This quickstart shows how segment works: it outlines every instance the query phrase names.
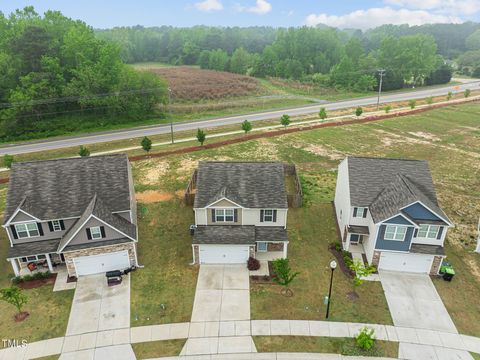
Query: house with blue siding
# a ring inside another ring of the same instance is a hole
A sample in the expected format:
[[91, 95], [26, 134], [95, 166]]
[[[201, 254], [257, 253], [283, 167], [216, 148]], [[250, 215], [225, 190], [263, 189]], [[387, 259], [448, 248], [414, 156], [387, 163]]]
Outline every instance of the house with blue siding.
[[361, 252], [370, 264], [384, 270], [437, 274], [445, 254], [444, 249], [444, 242], [448, 229], [453, 225], [438, 203], [432, 178], [427, 162], [418, 160], [360, 157], [349, 156], [339, 164], [334, 205], [337, 221], [341, 236], [343, 250]]

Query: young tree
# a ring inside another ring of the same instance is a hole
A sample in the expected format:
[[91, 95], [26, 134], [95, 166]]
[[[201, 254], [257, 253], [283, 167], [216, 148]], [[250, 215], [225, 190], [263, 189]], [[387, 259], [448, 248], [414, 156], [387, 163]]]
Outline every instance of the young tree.
[[453, 95], [453, 94], [450, 90], [447, 95], [447, 99], [448, 101], [452, 99]]
[[151, 150], [152, 146], [152, 142], [149, 138], [145, 136], [142, 140], [141, 143], [142, 148], [148, 153]]
[[292, 296], [293, 294], [292, 290], [289, 287], [290, 283], [298, 276], [299, 272], [292, 272], [289, 263], [289, 259], [278, 259], [273, 261], [273, 269], [274, 275], [273, 280], [278, 284], [283, 286], [282, 294], [286, 296]]
[[413, 99], [408, 102], [410, 108], [413, 109], [416, 107], [416, 100]]
[[22, 313], [23, 306], [28, 302], [28, 298], [21, 290], [21, 289], [13, 285], [12, 287], [0, 289], [0, 300], [4, 301], [14, 306], [17, 310], [18, 314]]
[[243, 123], [242, 121], [241, 128], [245, 133], [246, 134], [252, 130], [252, 124], [247, 120], [246, 119]]
[[471, 92], [471, 90], [469, 89], [465, 89], [464, 93], [464, 97], [467, 98], [470, 96]]
[[206, 139], [206, 135], [204, 131], [200, 129], [199, 130], [198, 128], [196, 137], [199, 142], [200, 142], [200, 143], [202, 147]]
[[321, 109], [320, 107], [319, 115], [320, 119], [324, 120], [325, 119], [327, 118], [327, 113], [325, 108], [323, 106]]
[[280, 120], [281, 124], [282, 125], [286, 128], [290, 123], [291, 122], [290, 117], [289, 115], [286, 114], [282, 115], [282, 116]]
[[79, 154], [81, 157], [85, 157], [90, 156], [90, 151], [88, 150], [89, 149], [83, 146], [80, 146], [79, 153]]
[[385, 105], [384, 111], [385, 109], [385, 113], [389, 113], [391, 111], [392, 107], [391, 105], [387, 105], [386, 107]]
[[357, 287], [363, 284], [364, 280], [364, 278], [368, 276], [376, 271], [376, 267], [368, 265], [367, 266], [361, 261], [357, 259], [355, 259], [349, 266], [350, 270], [351, 270], [355, 273], [353, 280], [352, 280], [354, 287]]
[[356, 116], [358, 117], [362, 115], [363, 111], [362, 107], [357, 107], [355, 113]]
[[6, 168], [10, 169], [14, 161], [14, 159], [13, 155], [5, 154], [3, 158], [3, 163]]
[[360, 330], [359, 334], [355, 338], [357, 346], [364, 350], [368, 351], [369, 350], [373, 347], [375, 341], [374, 330], [374, 329], [369, 328], [365, 327]]

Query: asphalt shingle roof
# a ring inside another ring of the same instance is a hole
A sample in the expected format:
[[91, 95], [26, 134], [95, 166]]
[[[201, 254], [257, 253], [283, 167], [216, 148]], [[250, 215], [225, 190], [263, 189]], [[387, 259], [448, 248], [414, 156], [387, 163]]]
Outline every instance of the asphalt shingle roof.
[[239, 244], [246, 244], [253, 245], [257, 241], [263, 241], [288, 242], [287, 230], [282, 227], [274, 227], [246, 225], [214, 225], [204, 226], [205, 225], [196, 227], [193, 239], [193, 244]]
[[203, 208], [224, 197], [246, 208], [288, 208], [287, 197], [285, 186], [284, 165], [279, 162], [200, 162], [197, 176], [196, 193], [194, 205], [195, 208]]
[[80, 217], [96, 192], [101, 195], [111, 212], [130, 210], [129, 178], [128, 173], [128, 159], [125, 154], [98, 156], [19, 163], [14, 163], [11, 170], [5, 215], [5, 222], [9, 219], [18, 207], [30, 214], [42, 220], [46, 220], [71, 217]]
[[60, 239], [54, 239], [50, 240], [36, 241], [26, 243], [16, 244], [12, 247], [10, 247], [8, 252], [7, 259], [14, 258], [44, 254], [51, 253], [55, 253], [59, 244]]

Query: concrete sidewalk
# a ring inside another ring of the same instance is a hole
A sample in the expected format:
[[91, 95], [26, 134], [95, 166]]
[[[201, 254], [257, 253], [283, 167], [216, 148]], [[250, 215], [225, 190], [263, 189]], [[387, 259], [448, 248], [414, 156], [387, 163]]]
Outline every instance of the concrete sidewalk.
[[293, 360], [356, 360], [393, 360], [393, 358], [370, 357], [350, 356], [344, 356], [336, 354], [323, 354], [301, 353], [261, 353], [249, 354], [229, 353], [231, 354], [212, 355], [165, 357], [154, 359], [148, 359], [151, 360]]

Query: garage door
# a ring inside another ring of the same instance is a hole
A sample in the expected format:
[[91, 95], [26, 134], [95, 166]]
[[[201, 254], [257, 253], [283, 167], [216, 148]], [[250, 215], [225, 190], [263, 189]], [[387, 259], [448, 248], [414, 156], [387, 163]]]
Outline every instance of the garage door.
[[393, 253], [389, 252], [382, 252], [380, 258], [379, 269], [397, 271], [420, 273], [429, 273], [430, 271], [434, 256], [430, 255], [416, 254]]
[[221, 245], [201, 245], [199, 250], [200, 264], [225, 264], [246, 263], [249, 257], [249, 246], [235, 245], [237, 246]]
[[88, 275], [107, 272], [113, 270], [123, 270], [130, 267], [130, 263], [129, 258], [128, 251], [123, 251], [104, 254], [73, 258], [76, 270], [77, 276]]

